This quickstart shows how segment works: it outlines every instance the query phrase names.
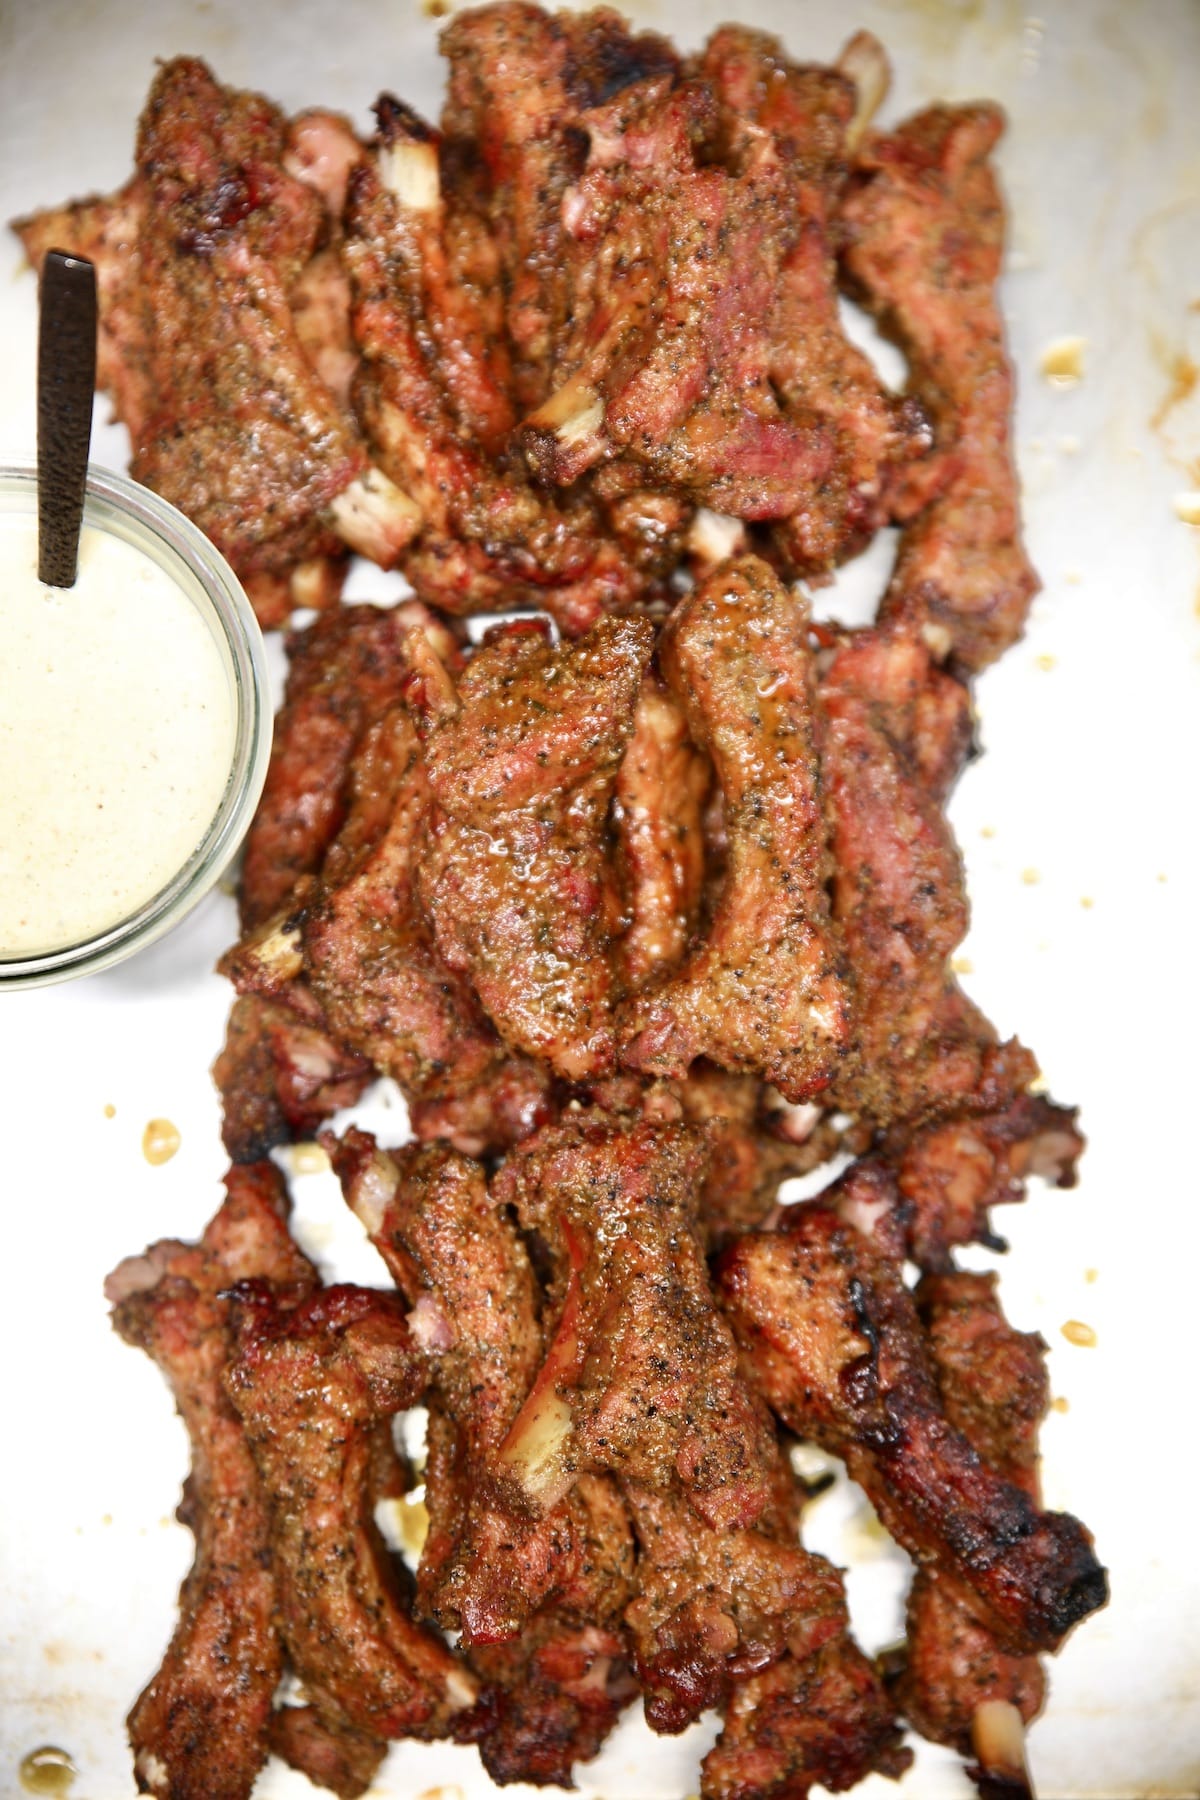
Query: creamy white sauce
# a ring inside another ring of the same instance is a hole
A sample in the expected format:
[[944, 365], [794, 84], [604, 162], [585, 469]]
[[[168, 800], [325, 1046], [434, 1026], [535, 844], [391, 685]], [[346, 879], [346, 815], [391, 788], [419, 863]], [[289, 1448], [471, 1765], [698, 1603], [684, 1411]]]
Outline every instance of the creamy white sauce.
[[220, 806], [232, 764], [236, 729], [233, 693], [221, 651], [189, 597], [146, 551], [91, 526], [81, 537], [78, 578], [69, 591], [46, 587], [37, 580], [36, 520], [0, 510], [0, 957], [30, 956], [81, 942], [113, 927], [140, 909], [174, 877], [200, 843]]

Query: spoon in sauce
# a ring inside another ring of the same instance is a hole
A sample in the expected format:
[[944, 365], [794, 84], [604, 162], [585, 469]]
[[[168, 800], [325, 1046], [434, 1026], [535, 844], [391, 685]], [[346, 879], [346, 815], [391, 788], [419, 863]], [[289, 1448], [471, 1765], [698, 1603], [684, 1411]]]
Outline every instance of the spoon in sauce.
[[46, 256], [40, 291], [37, 385], [38, 575], [43, 584], [68, 589], [75, 584], [91, 434], [96, 362], [97, 298], [95, 267], [89, 260], [54, 250]]

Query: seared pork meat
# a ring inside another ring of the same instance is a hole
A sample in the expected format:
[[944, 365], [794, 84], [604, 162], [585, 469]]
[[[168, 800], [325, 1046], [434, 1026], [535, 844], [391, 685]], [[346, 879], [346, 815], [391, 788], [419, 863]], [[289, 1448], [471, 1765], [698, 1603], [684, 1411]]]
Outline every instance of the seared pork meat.
[[91, 260], [96, 270], [98, 309], [96, 388], [109, 394], [116, 416], [126, 422], [132, 434], [149, 415], [153, 407], [148, 362], [148, 327], [144, 297], [138, 278], [138, 242], [148, 206], [147, 184], [137, 173], [120, 189], [110, 196], [94, 196], [57, 208], [51, 208], [11, 223], [31, 264], [40, 272], [52, 248]]
[[317, 1274], [287, 1233], [288, 1200], [281, 1178], [269, 1162], [229, 1171], [224, 1202], [195, 1247], [167, 1240], [120, 1264], [105, 1283], [115, 1328], [126, 1341], [146, 1351], [166, 1375], [189, 1435], [193, 1460], [179, 1514], [196, 1534], [195, 1560], [179, 1594], [180, 1619], [161, 1667], [134, 1704], [128, 1722], [138, 1789], [166, 1800], [246, 1800], [266, 1758], [271, 1702], [284, 1665], [275, 1619], [277, 1600], [268, 1509], [247, 1443], [222, 1388], [222, 1375], [233, 1349], [228, 1288], [238, 1281], [255, 1279], [292, 1301], [314, 1286]]
[[[947, 1417], [989, 1465], [1037, 1499], [1038, 1430], [1050, 1400], [1041, 1337], [1012, 1330], [1000, 1309], [994, 1275], [956, 1272], [924, 1277], [914, 1295]], [[941, 1584], [934, 1569], [918, 1571], [908, 1600], [906, 1646], [894, 1690], [901, 1709], [923, 1736], [955, 1748], [966, 1757], [978, 1752], [974, 1722], [980, 1707], [998, 1701], [1014, 1707], [1027, 1724], [1041, 1710], [1046, 1684], [1037, 1656], [1012, 1654], [971, 1608], [958, 1588]]]
[[911, 1763], [911, 1752], [903, 1747], [895, 1718], [873, 1665], [849, 1637], [841, 1637], [805, 1660], [787, 1656], [735, 1686], [724, 1715], [722, 1734], [702, 1763], [701, 1800], [804, 1800], [814, 1786], [841, 1793], [873, 1771], [896, 1779]]
[[[453, 1466], [481, 1470], [500, 1445], [536, 1373], [542, 1349], [533, 1272], [507, 1211], [490, 1200], [481, 1166], [438, 1144], [387, 1152], [354, 1127], [340, 1140], [325, 1140], [349, 1201], [412, 1309], [413, 1326], [428, 1356]], [[496, 1516], [495, 1503], [481, 1483], [473, 1496], [454, 1491], [467, 1513], [444, 1521], [429, 1500], [449, 1495], [450, 1484], [427, 1483], [431, 1528], [418, 1578], [418, 1595], [424, 1611], [442, 1622], [484, 1637], [506, 1631], [534, 1610], [552, 1576], [556, 1544], [542, 1531], [532, 1554], [543, 1558], [541, 1571], [534, 1570], [522, 1522]], [[505, 1614], [499, 1621], [482, 1607], [475, 1588], [505, 1592]], [[494, 1569], [488, 1561], [501, 1555], [506, 1536], [513, 1541], [507, 1570]], [[455, 1546], [447, 1561], [442, 1556], [443, 1542]], [[455, 1591], [470, 1589], [460, 1605]]]
[[621, 1711], [636, 1695], [638, 1689], [629, 1669], [624, 1639], [611, 1629], [568, 1619], [552, 1610], [539, 1613], [516, 1639], [504, 1644], [475, 1648], [471, 1654], [472, 1664], [497, 1693], [497, 1720], [479, 1743], [480, 1759], [498, 1786], [512, 1782], [571, 1787], [574, 1765], [591, 1760], [598, 1753]]
[[573, 249], [566, 266], [575, 272], [574, 328], [555, 363], [555, 391], [528, 417], [523, 434], [531, 461], [542, 478], [566, 484], [608, 457], [634, 464], [643, 482], [681, 493], [716, 512], [754, 519], [787, 517], [811, 499], [832, 470], [833, 442], [813, 415], [788, 413], [770, 386], [768, 344], [773, 295], [793, 197], [773, 166], [760, 159], [739, 179], [714, 164], [698, 165], [695, 148], [713, 135], [715, 104], [707, 87], [658, 75], [620, 93], [580, 121], [590, 143], [588, 164], [563, 204]]
[[536, 1373], [542, 1350], [533, 1273], [508, 1214], [487, 1192], [481, 1168], [439, 1145], [387, 1153], [356, 1129], [329, 1147], [347, 1196], [412, 1308], [412, 1326], [425, 1347], [437, 1391], [425, 1485], [430, 1527], [418, 1573], [418, 1600], [436, 1619], [462, 1628], [472, 1665], [495, 1693], [496, 1715], [479, 1748], [495, 1779], [569, 1782], [572, 1763], [592, 1757], [633, 1692], [618, 1623], [633, 1560], [626, 1510], [609, 1482], [588, 1476], [542, 1519], [505, 1508], [503, 1491], [491, 1477], [495, 1455]]
[[1070, 1515], [1039, 1512], [1025, 1491], [991, 1470], [945, 1416], [913, 1303], [896, 1264], [862, 1232], [844, 1223], [832, 1205], [817, 1201], [788, 1208], [778, 1229], [737, 1240], [717, 1261], [718, 1290], [755, 1382], [788, 1426], [838, 1454], [867, 1492], [886, 1527], [919, 1562], [933, 1562], [943, 1579], [963, 1587], [1006, 1645], [1017, 1651], [1055, 1649], [1073, 1625], [1105, 1602], [1108, 1584], [1083, 1528]]
[[825, 697], [847, 693], [871, 709], [893, 748], [900, 752], [926, 792], [940, 804], [945, 801], [971, 751], [973, 728], [970, 694], [964, 683], [939, 666], [913, 620], [895, 617], [883, 626], [835, 634], [830, 650], [818, 658], [820, 694]]
[[604, 7], [579, 15], [547, 12], [518, 0], [461, 13], [443, 32], [440, 46], [449, 63], [449, 88], [442, 126], [448, 140], [480, 163], [482, 202], [497, 250], [506, 304], [506, 329], [513, 348], [513, 389], [519, 409], [534, 408], [548, 396], [552, 354], [571, 317], [571, 296], [564, 282], [564, 204], [571, 181], [582, 171], [580, 116], [636, 83], [677, 70], [679, 57], [665, 40], [651, 33], [633, 35], [617, 13]]
[[705, 1163], [703, 1137], [685, 1127], [639, 1122], [623, 1129], [605, 1115], [579, 1113], [513, 1149], [493, 1185], [497, 1196], [513, 1205], [525, 1230], [536, 1234], [550, 1256], [552, 1317], [545, 1360], [498, 1457], [513, 1484], [539, 1512], [552, 1508], [585, 1470], [612, 1470], [623, 1479], [658, 1488], [678, 1481], [698, 1515], [715, 1528], [751, 1525], [766, 1503], [770, 1434], [739, 1376], [732, 1338], [715, 1306], [695, 1225], [695, 1197]]
[[1013, 382], [996, 295], [1004, 233], [1004, 207], [990, 158], [1004, 124], [998, 107], [981, 105], [929, 107], [888, 134], [867, 136], [840, 217], [843, 241], [842, 266], [854, 292], [908, 354], [911, 389], [935, 424], [935, 456], [914, 471], [904, 510], [911, 514], [882, 614], [913, 608], [924, 618], [928, 640], [940, 654], [973, 671], [987, 665], [1021, 635], [1027, 609], [1039, 583], [1020, 542], [1018, 488], [1011, 447]]
[[426, 736], [425, 767], [436, 803], [418, 870], [418, 886], [449, 968], [469, 975], [484, 1009], [510, 1048], [543, 1060], [567, 1080], [606, 1074], [615, 1055], [613, 946], [621, 913], [606, 843], [607, 815], [618, 769], [633, 727], [635, 702], [653, 640], [646, 621], [605, 619], [579, 642], [555, 648], [532, 626], [494, 633], [475, 653], [445, 711]]
[[586, 165], [560, 201], [564, 285], [570, 292], [570, 323], [556, 335], [552, 393], [529, 417], [522, 432], [528, 456], [542, 478], [566, 485], [597, 464], [640, 470], [641, 480], [735, 518], [776, 520], [785, 559], [794, 571], [823, 572], [863, 543], [886, 516], [884, 491], [890, 466], [926, 444], [915, 407], [898, 408], [840, 328], [830, 221], [846, 174], [846, 133], [854, 108], [854, 84], [837, 70], [793, 65], [767, 35], [727, 26], [684, 71], [659, 63], [578, 118], [589, 145]]
[[[160, 66], [141, 118], [136, 149], [136, 236], [116, 242], [105, 232], [103, 255], [134, 258], [135, 272], [102, 283], [102, 294], [116, 293], [119, 312], [108, 341], [118, 356], [135, 358], [140, 374], [114, 386], [133, 441], [132, 473], [187, 512], [228, 557], [269, 625], [314, 596], [304, 574], [347, 544], [391, 567], [419, 521], [416, 508], [368, 459], [364, 445], [306, 355], [292, 314], [290, 293], [328, 228], [320, 195], [285, 169], [286, 120], [259, 95], [221, 87], [199, 59], [177, 58]], [[31, 250], [45, 235], [31, 222], [19, 228]], [[136, 332], [128, 324], [135, 308], [141, 316]]]
[[246, 838], [239, 893], [242, 929], [257, 928], [289, 905], [299, 879], [317, 874], [346, 814], [348, 776], [354, 754], [369, 725], [398, 700], [412, 669], [404, 648], [407, 630], [416, 626], [429, 635], [445, 658], [452, 659], [459, 653], [452, 631], [421, 606], [407, 604], [388, 609], [365, 605], [337, 607], [287, 639], [289, 666], [283, 703], [276, 720], [270, 761], [262, 797]]
[[921, 409], [911, 401], [899, 405], [886, 391], [869, 359], [847, 338], [840, 318], [836, 281], [835, 216], [847, 172], [850, 137], [861, 101], [843, 63], [836, 69], [793, 64], [776, 38], [744, 27], [725, 26], [711, 37], [696, 64], [718, 99], [718, 137], [725, 162], [743, 175], [763, 163], [786, 185], [789, 218], [773, 292], [768, 374], [772, 389], [796, 416], [812, 415], [832, 438], [832, 465], [814, 495], [773, 526], [772, 539], [790, 573], [818, 574], [863, 546], [888, 516], [891, 489], [911, 458], [928, 448], [929, 434]]
[[466, 1156], [478, 1157], [504, 1149], [530, 1135], [554, 1116], [556, 1110], [555, 1083], [548, 1069], [530, 1058], [509, 1056], [495, 1066], [483, 1081], [463, 1092], [438, 1099], [411, 1100], [408, 1108], [413, 1134], [421, 1142], [443, 1139]]
[[312, 1138], [321, 1124], [342, 1108], [354, 1105], [374, 1078], [374, 1071], [365, 1059], [334, 1039], [317, 1016], [306, 1016], [289, 1005], [252, 993], [236, 998], [229, 1017], [224, 1045], [211, 1070], [222, 1102], [222, 1143], [234, 1164], [255, 1163], [278, 1145]]
[[708, 759], [689, 738], [686, 719], [678, 702], [653, 672], [646, 674], [638, 697], [632, 733], [617, 774], [613, 818], [628, 921], [617, 948], [623, 983], [634, 990], [671, 971], [682, 960], [701, 905], [704, 875], [703, 812], [713, 777]]
[[877, 705], [858, 683], [833, 680], [819, 690], [817, 712], [821, 766], [828, 806], [833, 863], [832, 912], [849, 967], [853, 1030], [852, 1052], [834, 1080], [833, 1095], [848, 1110], [882, 1124], [951, 1103], [977, 1085], [985, 1052], [996, 1041], [990, 1025], [957, 991], [948, 958], [967, 930], [968, 916], [961, 860], [948, 823], [910, 761], [887, 731], [891, 707]]
[[[506, 425], [506, 397], [491, 363], [484, 321], [472, 305], [472, 291], [452, 284], [446, 246], [438, 149], [433, 133], [406, 108], [386, 95], [377, 108], [380, 132], [376, 157], [357, 166], [350, 179], [344, 255], [353, 286], [352, 331], [364, 361], [355, 384], [355, 406], [386, 473], [417, 501], [422, 515], [421, 536], [404, 563], [406, 574], [421, 597], [454, 614], [522, 605], [547, 608], [572, 632], [586, 630], [605, 610], [625, 610], [645, 585], [615, 543], [599, 530], [596, 512], [582, 495], [559, 507], [534, 490], [522, 465], [507, 457], [499, 440]], [[486, 409], [486, 437], [477, 435], [480, 408]], [[468, 402], [456, 406], [451, 381]]]
[[369, 729], [352, 766], [348, 815], [328, 855], [322, 878], [298, 926], [304, 973], [334, 1031], [410, 1095], [435, 1098], [473, 1088], [499, 1064], [505, 1053], [466, 980], [447, 967], [417, 898], [417, 863], [432, 802], [415, 725], [406, 707], [397, 704]]
[[484, 1724], [478, 1683], [437, 1637], [412, 1622], [371, 1515], [371, 1444], [375, 1425], [420, 1398], [427, 1377], [397, 1296], [344, 1287], [324, 1289], [292, 1311], [280, 1309], [260, 1284], [238, 1285], [238, 1351], [225, 1376], [226, 1389], [240, 1417], [270, 1505], [279, 1594], [279, 1622], [293, 1668], [316, 1701], [372, 1737], [474, 1737]]
[[688, 1123], [705, 1128], [710, 1160], [699, 1196], [699, 1221], [709, 1250], [760, 1223], [775, 1205], [781, 1182], [817, 1168], [834, 1154], [840, 1142], [840, 1130], [815, 1107], [792, 1109], [793, 1114], [808, 1110], [802, 1126], [793, 1116], [791, 1133], [785, 1137], [770, 1126], [769, 1092], [753, 1077], [733, 1075], [700, 1061], [678, 1085], [682, 1115]]
[[[1023, 1200], [1028, 1177], [1037, 1176], [1063, 1188], [1075, 1185], [1075, 1164], [1083, 1148], [1074, 1111], [1015, 1087], [991, 1104], [982, 1096], [969, 1096], [963, 1109], [947, 1119], [915, 1127], [901, 1123], [883, 1136], [881, 1149], [894, 1168], [906, 1222], [906, 1253], [926, 1271], [949, 1268], [951, 1249], [976, 1241], [996, 1245], [988, 1209]], [[1019, 1079], [1029, 1082], [1035, 1072], [1030, 1057], [1008, 1056]]]
[[624, 1063], [648, 1074], [681, 1076], [700, 1054], [729, 1069], [758, 1073], [795, 1101], [805, 1099], [830, 1084], [847, 1042], [846, 994], [827, 911], [825, 828], [813, 739], [810, 656], [805, 613], [761, 560], [745, 557], [718, 570], [677, 607], [663, 633], [659, 652], [664, 672], [686, 714], [693, 737], [710, 751], [722, 790], [728, 851], [724, 880], [707, 932], [676, 971], [626, 1004], [621, 1027]]
[[788, 1177], [808, 1173], [830, 1159], [842, 1143], [843, 1131], [815, 1105], [787, 1107], [776, 1093], [754, 1077], [732, 1074], [700, 1059], [683, 1079], [649, 1084], [627, 1074], [586, 1086], [587, 1101], [615, 1117], [694, 1125], [703, 1131], [709, 1160], [697, 1195], [697, 1226], [707, 1251], [760, 1223], [775, 1205], [781, 1183]]
[[357, 1800], [369, 1790], [389, 1748], [386, 1741], [363, 1732], [311, 1705], [277, 1708], [271, 1715], [268, 1728], [268, 1742], [271, 1752], [306, 1776], [314, 1784], [338, 1795], [340, 1800]]
[[[414, 864], [426, 831], [432, 798], [415, 724], [397, 694], [411, 691], [427, 667], [445, 677], [462, 662], [454, 638], [416, 602], [377, 625], [364, 607], [355, 626], [320, 625], [323, 649], [285, 706], [266, 818], [254, 845], [253, 875], [273, 834], [296, 839], [292, 861], [319, 862], [319, 876], [301, 875], [278, 912], [248, 933], [220, 964], [242, 993], [263, 993], [301, 1014], [378, 1071], [395, 1078], [407, 1096], [438, 1100], [475, 1090], [496, 1072], [506, 1053], [467, 982], [445, 965], [418, 900]], [[371, 686], [360, 684], [354, 709], [341, 706], [347, 667], [384, 644], [388, 653]], [[342, 776], [336, 793], [324, 792], [317, 820], [308, 802], [311, 782], [319, 775]], [[326, 827], [337, 818], [336, 836], [324, 844]]]
[[801, 1661], [848, 1630], [845, 1597], [838, 1570], [799, 1547], [795, 1481], [778, 1449], [772, 1461], [768, 1504], [753, 1527], [717, 1529], [699, 1524], [679, 1485], [656, 1489], [634, 1481], [624, 1484], [638, 1535], [637, 1595], [625, 1613], [635, 1646], [637, 1674], [646, 1698], [646, 1719], [657, 1732], [676, 1733], [711, 1706], [726, 1707], [735, 1684], [792, 1651]]

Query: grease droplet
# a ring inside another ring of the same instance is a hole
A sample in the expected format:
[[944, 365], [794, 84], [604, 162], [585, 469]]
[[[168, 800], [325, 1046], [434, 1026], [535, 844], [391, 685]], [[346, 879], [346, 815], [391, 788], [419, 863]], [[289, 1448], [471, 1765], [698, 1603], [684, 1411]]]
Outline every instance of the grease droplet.
[[1061, 1328], [1062, 1335], [1069, 1342], [1078, 1347], [1094, 1347], [1098, 1341], [1097, 1334], [1093, 1327], [1081, 1321], [1072, 1319], [1065, 1322]]
[[1087, 344], [1086, 338], [1075, 336], [1065, 336], [1053, 340], [1042, 353], [1040, 364], [1042, 374], [1053, 385], [1061, 387], [1073, 386], [1084, 377], [1084, 354]]
[[107, 1103], [103, 1109], [103, 1114], [106, 1119], [112, 1119], [116, 1114], [116, 1109], [113, 1104]]
[[1024, 868], [1021, 873], [1021, 880], [1026, 885], [1036, 885], [1040, 880], [1040, 876], [1039, 871], [1035, 868]]
[[58, 1747], [46, 1745], [36, 1748], [22, 1759], [18, 1771], [22, 1787], [29, 1793], [46, 1796], [66, 1796], [73, 1785], [77, 1770], [69, 1754]]
[[142, 1141], [142, 1151], [147, 1162], [156, 1166], [166, 1163], [177, 1153], [181, 1144], [181, 1136], [175, 1125], [167, 1119], [156, 1118], [149, 1121], [144, 1131]]
[[1069, 1402], [1067, 1398], [1063, 1396], [1057, 1396], [1051, 1402], [1051, 1410], [1061, 1414], [1066, 1414], [1069, 1410]]

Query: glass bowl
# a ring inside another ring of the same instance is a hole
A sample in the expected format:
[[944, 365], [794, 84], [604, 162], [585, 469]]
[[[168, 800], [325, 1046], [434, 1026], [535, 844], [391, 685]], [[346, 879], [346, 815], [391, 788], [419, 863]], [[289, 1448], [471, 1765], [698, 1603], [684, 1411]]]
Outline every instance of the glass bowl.
[[[0, 991], [48, 984], [106, 969], [161, 937], [184, 918], [219, 879], [238, 849], [255, 810], [265, 777], [272, 736], [272, 712], [263, 639], [245, 592], [224, 558], [192, 522], [158, 495], [115, 473], [92, 464], [88, 470], [84, 524], [138, 549], [168, 575], [207, 626], [227, 678], [233, 719], [232, 755], [223, 793], [207, 828], [182, 866], [138, 909], [83, 940], [35, 953], [0, 953]], [[33, 467], [0, 467], [0, 513], [37, 516], [37, 483]]]

